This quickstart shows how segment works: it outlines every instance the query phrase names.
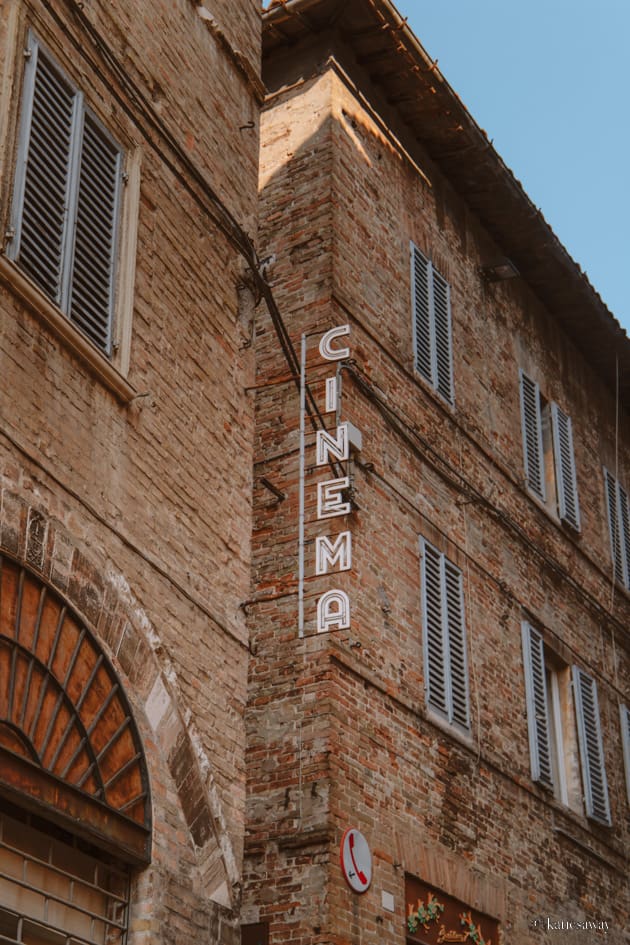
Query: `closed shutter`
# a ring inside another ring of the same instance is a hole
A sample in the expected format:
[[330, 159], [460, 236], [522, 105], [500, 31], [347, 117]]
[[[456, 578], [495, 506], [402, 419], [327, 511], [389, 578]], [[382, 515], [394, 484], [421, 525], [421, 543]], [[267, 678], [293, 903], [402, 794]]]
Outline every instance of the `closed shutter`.
[[522, 626], [522, 636], [526, 698], [532, 780], [554, 789], [551, 747], [550, 726], [550, 704], [546, 678], [543, 641], [541, 635], [525, 621]]
[[449, 711], [448, 687], [446, 675], [447, 658], [444, 635], [444, 622], [442, 592], [442, 555], [425, 541], [421, 539], [422, 571], [422, 592], [424, 627], [425, 680], [427, 703], [448, 721]]
[[450, 691], [450, 711], [451, 721], [465, 729], [470, 726], [467, 663], [466, 653], [464, 608], [461, 572], [444, 558], [445, 591]]
[[414, 339], [415, 365], [416, 369], [424, 379], [433, 385], [432, 330], [431, 307], [430, 299], [431, 295], [430, 285], [431, 269], [429, 261], [413, 244], [411, 248], [412, 262], [412, 297], [414, 321]]
[[24, 85], [20, 150], [17, 163], [13, 210], [14, 237], [10, 249], [10, 255], [40, 288], [101, 351], [111, 354], [114, 298], [114, 271], [117, 248], [116, 241], [122, 162], [122, 152], [84, 107], [83, 97], [65, 78], [34, 38], [30, 36]]
[[580, 528], [580, 516], [574, 455], [571, 419], [554, 403], [552, 407], [552, 420], [554, 444], [554, 454], [558, 500], [559, 517], [578, 532]]
[[88, 113], [84, 122], [76, 222], [70, 317], [99, 348], [109, 353], [111, 346], [110, 328], [112, 320], [115, 240], [121, 153]]
[[574, 665], [573, 670], [573, 682], [579, 741], [586, 812], [588, 817], [606, 825], [611, 825], [611, 820], [598, 705], [596, 680]]
[[411, 262], [414, 354], [415, 369], [449, 403], [453, 403], [452, 355], [452, 327], [449, 284], [433, 267], [431, 262], [411, 243]]
[[15, 227], [15, 241], [11, 255], [47, 296], [59, 306], [63, 306], [63, 265], [68, 237], [68, 207], [71, 199], [70, 190], [72, 168], [76, 147], [77, 95], [42, 52], [36, 42], [31, 39], [25, 77], [22, 136], [14, 203]]
[[439, 552], [427, 542], [421, 539], [422, 573], [422, 601], [423, 605], [425, 681], [427, 704], [447, 721], [467, 731], [470, 726], [470, 715], [463, 593], [461, 572]]
[[620, 705], [620, 718], [622, 741], [624, 762], [628, 802], [630, 805], [630, 709], [624, 705]]
[[539, 388], [537, 383], [533, 381], [521, 371], [520, 376], [521, 402], [524, 456], [526, 479], [528, 488], [543, 501], [545, 501], [545, 486], [543, 458], [542, 423]]
[[630, 515], [628, 505], [628, 497], [625, 491], [614, 477], [604, 468], [605, 487], [610, 537], [615, 579], [625, 586], [630, 588]]
[[623, 556], [625, 577], [624, 585], [630, 589], [630, 505], [626, 491], [617, 483], [619, 518], [619, 528], [620, 534], [619, 543], [621, 547]]
[[450, 286], [437, 271], [433, 268], [433, 295], [436, 375], [436, 389], [450, 404], [453, 398], [452, 381], [451, 319], [450, 304]]
[[612, 475], [604, 468], [606, 500], [611, 548], [614, 570], [615, 579], [625, 584], [625, 569], [623, 561], [620, 539], [619, 522], [617, 508], [617, 496], [616, 481]]

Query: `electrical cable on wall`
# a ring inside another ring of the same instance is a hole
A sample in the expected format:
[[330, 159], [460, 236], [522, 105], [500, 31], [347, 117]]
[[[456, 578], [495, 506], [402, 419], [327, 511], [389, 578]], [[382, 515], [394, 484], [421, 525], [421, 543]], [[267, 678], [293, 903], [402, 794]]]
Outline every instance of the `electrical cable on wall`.
[[[107, 77], [97, 61], [87, 53], [85, 45], [78, 40], [53, 6], [49, 7], [48, 12], [75, 49], [108, 89], [124, 113], [139, 130], [149, 145], [159, 156], [161, 161], [193, 199], [197, 205], [213, 222], [247, 263], [256, 293], [264, 299], [282, 350], [292, 375], [299, 376], [299, 359], [270, 287], [264, 275], [264, 267], [250, 238], [212, 187], [202, 172], [182, 148], [141, 90], [122, 66], [113, 52], [92, 23], [83, 8], [70, 0], [65, 1], [81, 27], [89, 36], [95, 49], [105, 62], [140, 115], [140, 120], [125, 98]], [[311, 391], [307, 388], [307, 411], [313, 429], [324, 428], [324, 422]], [[171, 153], [170, 159], [164, 152], [162, 143], [167, 145]], [[163, 140], [156, 142], [151, 131]], [[299, 389], [299, 379], [295, 380]], [[179, 169], [185, 168], [186, 174]]]
[[[475, 502], [509, 530], [553, 572], [566, 582], [598, 617], [604, 616], [607, 621], [621, 625], [571, 574], [530, 538], [525, 529], [495, 504], [455, 469], [442, 454], [438, 453], [407, 419], [401, 416], [399, 409], [391, 407], [377, 392], [375, 385], [352, 362], [344, 362], [344, 368], [368, 397], [376, 406], [388, 425], [403, 439], [415, 454], [427, 461], [438, 474], [454, 489], [458, 491], [468, 499]], [[592, 566], [597, 567], [588, 557], [587, 559]]]
[[[75, 36], [54, 8], [47, 9], [59, 28], [111, 92], [118, 104], [173, 175], [194, 200], [203, 213], [207, 215], [247, 263], [256, 292], [265, 302], [291, 375], [299, 389], [299, 360], [271, 288], [264, 275], [263, 269], [253, 243], [197, 166], [181, 147], [141, 90], [125, 70], [81, 7], [70, 0], [66, 1], [72, 13], [91, 40], [93, 46], [105, 62], [139, 113], [140, 119], [123, 96], [108, 79], [99, 65]], [[567, 581], [599, 612], [601, 608], [567, 572], [532, 542], [522, 528], [514, 522], [469, 483], [411, 426], [377, 396], [372, 384], [355, 367], [354, 378], [374, 401], [386, 420], [416, 453], [421, 446], [423, 458], [431, 457], [435, 468], [450, 485], [480, 504], [500, 520], [544, 560], [545, 564]], [[306, 409], [313, 429], [324, 428], [325, 424], [308, 384]], [[619, 396], [616, 400], [616, 438], [618, 434]], [[171, 150], [171, 159], [162, 150], [162, 142]], [[155, 140], [152, 132], [160, 136], [163, 142]], [[611, 614], [605, 614], [608, 620], [615, 622]], [[617, 389], [620, 383], [617, 363]]]

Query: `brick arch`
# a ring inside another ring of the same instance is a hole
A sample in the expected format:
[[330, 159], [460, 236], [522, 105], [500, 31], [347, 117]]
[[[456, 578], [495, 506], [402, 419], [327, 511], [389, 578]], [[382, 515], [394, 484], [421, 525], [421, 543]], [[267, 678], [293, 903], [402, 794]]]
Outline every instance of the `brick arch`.
[[[228, 908], [233, 906], [240, 878], [220, 799], [214, 783], [211, 765], [191, 720], [184, 721], [176, 673], [166, 656], [158, 634], [136, 601], [123, 575], [113, 569], [110, 562], [99, 562], [86, 552], [59, 521], [48, 516], [42, 508], [30, 505], [14, 492], [4, 489], [2, 495], [2, 515], [0, 521], [0, 551], [43, 579], [71, 608], [109, 654], [116, 672], [122, 676], [137, 714], [139, 709], [152, 731], [175, 785], [182, 814], [188, 826], [205, 894], [212, 900]], [[22, 751], [28, 752], [28, 746], [23, 742]]]
[[111, 663], [88, 627], [56, 591], [37, 574], [0, 553], [0, 785], [12, 795], [27, 796], [31, 805], [58, 817], [81, 822], [90, 837], [143, 862], [150, 860], [151, 812], [148, 773], [141, 740], [130, 706]]

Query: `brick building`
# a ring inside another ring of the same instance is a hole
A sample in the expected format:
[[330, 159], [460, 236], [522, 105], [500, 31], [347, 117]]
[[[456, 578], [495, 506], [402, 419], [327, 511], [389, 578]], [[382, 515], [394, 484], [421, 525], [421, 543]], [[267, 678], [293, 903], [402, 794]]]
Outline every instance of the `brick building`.
[[0, 940], [4, 943], [233, 943], [237, 941], [244, 829], [244, 709], [246, 697], [247, 633], [241, 602], [249, 596], [253, 422], [252, 294], [246, 284], [257, 214], [258, 117], [261, 103], [259, 5], [253, 0], [152, 3], [89, 3], [6, 0], [0, 6], [0, 316], [0, 605]]
[[[628, 913], [630, 481], [627, 417], [630, 359], [629, 341], [387, 0], [283, 0], [264, 14], [265, 84], [260, 210], [257, 204], [260, 14], [256, 0], [106, 4], [5, 0], [0, 10], [0, 384], [0, 941], [20, 945], [209, 942], [266, 943], [538, 942], [547, 922], [608, 922], [607, 941], [621, 943]], [[274, 295], [252, 273], [257, 219]], [[252, 351], [254, 304], [262, 294], [270, 310], [256, 318], [257, 365]]]
[[463, 941], [531, 945], [564, 928], [564, 942], [600, 941], [627, 942], [629, 790], [630, 455], [626, 412], [630, 390], [630, 342], [388, 0], [280, 0], [263, 16], [263, 75], [269, 94], [262, 114], [260, 245], [276, 258], [269, 276], [294, 352], [281, 352], [271, 320], [257, 322], [257, 367], [254, 556], [248, 732], [248, 793], [243, 943], [395, 945]]

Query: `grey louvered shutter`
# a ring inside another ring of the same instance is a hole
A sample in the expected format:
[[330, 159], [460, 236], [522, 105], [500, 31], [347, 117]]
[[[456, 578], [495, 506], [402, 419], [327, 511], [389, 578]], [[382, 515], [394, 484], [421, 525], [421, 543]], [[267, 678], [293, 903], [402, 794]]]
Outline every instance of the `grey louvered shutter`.
[[435, 351], [435, 368], [436, 372], [435, 385], [439, 393], [451, 404], [453, 399], [452, 376], [452, 350], [451, 331], [450, 286], [436, 270], [432, 269], [433, 308]]
[[15, 234], [10, 247], [10, 255], [41, 289], [100, 350], [111, 354], [117, 226], [122, 153], [83, 105], [83, 96], [71, 85], [30, 34], [23, 93], [21, 135], [14, 192], [13, 227]]
[[64, 278], [63, 265], [67, 248], [71, 178], [73, 164], [76, 159], [77, 94], [42, 52], [36, 41], [31, 38], [25, 76], [21, 139], [14, 200], [14, 223], [15, 237], [11, 255], [47, 296], [59, 306], [63, 306]]
[[618, 481], [617, 485], [619, 518], [619, 530], [620, 532], [619, 543], [622, 549], [623, 559], [625, 567], [625, 587], [630, 589], [630, 505], [627, 494]]
[[414, 342], [415, 368], [425, 380], [433, 385], [432, 328], [430, 291], [431, 267], [427, 258], [412, 244], [411, 249], [412, 273], [413, 338]]
[[625, 584], [625, 569], [620, 541], [619, 518], [617, 508], [617, 490], [615, 478], [604, 468], [606, 500], [611, 548], [614, 569], [615, 579]]
[[630, 588], [630, 515], [628, 505], [628, 496], [615, 478], [604, 468], [605, 487], [610, 537], [615, 579], [625, 586]]
[[415, 368], [448, 403], [453, 403], [452, 355], [452, 330], [449, 283], [434, 269], [433, 264], [411, 243], [413, 330]]
[[545, 667], [543, 641], [541, 635], [528, 623], [522, 622], [522, 637], [527, 713], [532, 780], [554, 789], [550, 726], [550, 706]]
[[118, 210], [121, 153], [95, 121], [88, 112], [84, 121], [78, 194], [69, 316], [96, 345], [107, 353], [111, 351], [111, 329], [113, 309], [114, 266], [116, 254], [116, 225]]
[[630, 804], [630, 709], [624, 705], [620, 705], [620, 721], [625, 773], [628, 803]]
[[552, 403], [552, 420], [554, 444], [554, 454], [558, 500], [558, 509], [560, 518], [576, 530], [580, 531], [580, 516], [574, 455], [571, 419], [560, 408], [557, 404]]
[[587, 816], [606, 825], [611, 825], [611, 820], [600, 723], [596, 684], [595, 680], [578, 667], [573, 666], [573, 682], [579, 741], [585, 804]]
[[467, 730], [470, 725], [467, 661], [466, 650], [464, 604], [461, 572], [444, 557], [444, 593], [446, 605], [446, 631], [448, 654], [448, 669], [450, 721]]
[[442, 589], [442, 555], [421, 538], [422, 584], [422, 595], [424, 630], [424, 651], [425, 683], [427, 703], [448, 721], [449, 715], [449, 703], [446, 671], [447, 659], [444, 635], [444, 619]]
[[543, 460], [542, 422], [539, 387], [537, 383], [532, 380], [520, 370], [521, 408], [524, 456], [526, 479], [528, 488], [544, 502], [546, 498]]

